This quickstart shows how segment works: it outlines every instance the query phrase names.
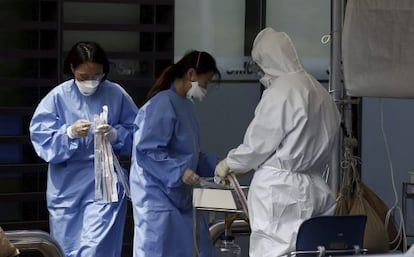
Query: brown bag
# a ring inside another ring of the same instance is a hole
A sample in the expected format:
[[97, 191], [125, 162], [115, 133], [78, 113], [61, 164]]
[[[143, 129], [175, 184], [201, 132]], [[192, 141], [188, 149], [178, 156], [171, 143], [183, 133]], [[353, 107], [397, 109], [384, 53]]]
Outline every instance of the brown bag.
[[389, 251], [389, 243], [388, 234], [385, 228], [384, 223], [381, 218], [376, 211], [371, 205], [369, 201], [366, 199], [367, 195], [365, 190], [366, 186], [361, 186], [362, 182], [357, 180], [355, 192], [351, 208], [350, 209], [349, 214], [352, 215], [362, 214], [367, 216], [367, 221], [365, 229], [364, 240], [364, 248], [368, 249], [368, 253], [385, 253]]
[[0, 227], [0, 257], [13, 257], [19, 255], [19, 252], [17, 248], [9, 241], [4, 232], [1, 226]]
[[[376, 212], [381, 219], [385, 227], [386, 218], [389, 209], [387, 205], [368, 187], [364, 183], [360, 181], [359, 187], [364, 191], [364, 197], [369, 203]], [[384, 228], [387, 230], [389, 241], [389, 247], [393, 250], [399, 249], [402, 250], [402, 236], [398, 234], [396, 227], [396, 223], [394, 218], [395, 217], [391, 215], [388, 221], [388, 227]]]
[[401, 236], [398, 238], [398, 233], [395, 224], [394, 216], [390, 216], [388, 223], [388, 227], [385, 227], [385, 220], [389, 209], [383, 201], [361, 181], [356, 169], [352, 169], [351, 176], [343, 176], [342, 184], [337, 199], [337, 206], [335, 211], [335, 215], [341, 215], [360, 214], [367, 215], [367, 222], [365, 230], [364, 243], [364, 247], [371, 253], [387, 253], [390, 249], [395, 249], [402, 246], [401, 242], [402, 240]]
[[343, 186], [342, 186], [338, 194], [338, 196], [336, 202], [335, 215], [349, 215], [349, 211], [351, 206], [351, 199], [352, 199], [351, 195], [351, 191], [349, 187]]

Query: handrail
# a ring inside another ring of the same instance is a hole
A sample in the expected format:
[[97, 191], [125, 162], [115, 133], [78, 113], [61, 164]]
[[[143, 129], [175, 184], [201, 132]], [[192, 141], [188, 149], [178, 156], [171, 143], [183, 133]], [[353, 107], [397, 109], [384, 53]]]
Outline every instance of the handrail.
[[[242, 235], [249, 235], [251, 231], [249, 225], [245, 220], [237, 219], [232, 222], [231, 229], [231, 233], [233, 236]], [[220, 236], [224, 234], [226, 229], [226, 225], [224, 220], [219, 220], [214, 223], [214, 224], [210, 225], [209, 229], [210, 235], [214, 245], [220, 238]]]
[[364, 255], [368, 253], [368, 249], [363, 248], [362, 250], [359, 246], [355, 245], [352, 249], [328, 249], [328, 250], [323, 246], [319, 246], [318, 245], [317, 250], [309, 250], [293, 251], [279, 257], [285, 257], [306, 256], [315, 256], [322, 257], [335, 255], [339, 256], [358, 255]]
[[64, 257], [63, 251], [56, 241], [51, 238], [49, 234], [43, 231], [37, 230], [12, 230], [10, 231], [5, 231], [5, 235], [7, 236], [8, 240], [18, 248], [20, 252], [29, 251], [36, 251], [40, 252], [43, 256], [48, 257]]

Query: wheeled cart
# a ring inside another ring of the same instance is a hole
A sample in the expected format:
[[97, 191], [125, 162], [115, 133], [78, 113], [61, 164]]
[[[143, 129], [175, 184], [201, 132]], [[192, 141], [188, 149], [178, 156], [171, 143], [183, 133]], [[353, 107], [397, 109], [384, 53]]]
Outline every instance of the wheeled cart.
[[[218, 222], [210, 228], [210, 233], [214, 242], [221, 233], [223, 228], [226, 235], [231, 233], [233, 223], [236, 230], [241, 231], [245, 234], [247, 230], [249, 234], [249, 226], [247, 217], [239, 197], [234, 188], [222, 186], [222, 188], [196, 187], [193, 190], [193, 217], [194, 215], [193, 223], [193, 257], [199, 257], [199, 216], [201, 211], [216, 212], [223, 213], [225, 218], [224, 223]], [[245, 192], [247, 192], [248, 188], [244, 186], [240, 188]]]

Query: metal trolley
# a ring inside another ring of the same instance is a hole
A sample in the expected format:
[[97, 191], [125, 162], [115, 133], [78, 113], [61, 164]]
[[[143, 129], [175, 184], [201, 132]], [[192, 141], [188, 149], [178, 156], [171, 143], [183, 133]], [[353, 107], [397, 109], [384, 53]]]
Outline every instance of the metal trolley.
[[[234, 189], [230, 187], [222, 185], [214, 185], [213, 182], [194, 187], [193, 192], [193, 223], [193, 257], [199, 257], [199, 216], [201, 211], [215, 212], [224, 213], [224, 220], [217, 221], [212, 225], [210, 227], [210, 234], [214, 244], [224, 232], [225, 236], [232, 233], [239, 235], [246, 235], [250, 234], [250, 229], [247, 217], [245, 217], [245, 212], [242, 207], [242, 205]], [[245, 192], [247, 192], [248, 188], [247, 186], [242, 186], [241, 189]]]

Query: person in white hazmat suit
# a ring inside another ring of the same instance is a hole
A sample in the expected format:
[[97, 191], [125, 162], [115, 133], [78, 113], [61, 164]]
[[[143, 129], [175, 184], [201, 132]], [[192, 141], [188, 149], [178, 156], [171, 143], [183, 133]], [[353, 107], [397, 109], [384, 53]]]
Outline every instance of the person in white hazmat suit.
[[252, 58], [261, 70], [260, 82], [266, 87], [256, 109], [254, 117], [248, 127], [242, 144], [228, 152], [227, 157], [216, 166], [215, 175], [224, 179], [230, 173], [241, 174], [255, 170], [248, 194], [248, 206], [251, 231], [249, 255], [253, 257], [279, 256], [295, 249], [297, 231], [303, 221], [313, 216], [333, 214], [335, 206], [335, 196], [323, 178], [322, 174], [334, 149], [340, 125], [340, 115], [335, 103], [325, 88], [314, 78], [304, 70], [291, 39], [286, 33], [276, 31], [271, 28], [265, 28], [255, 38], [252, 51]]

